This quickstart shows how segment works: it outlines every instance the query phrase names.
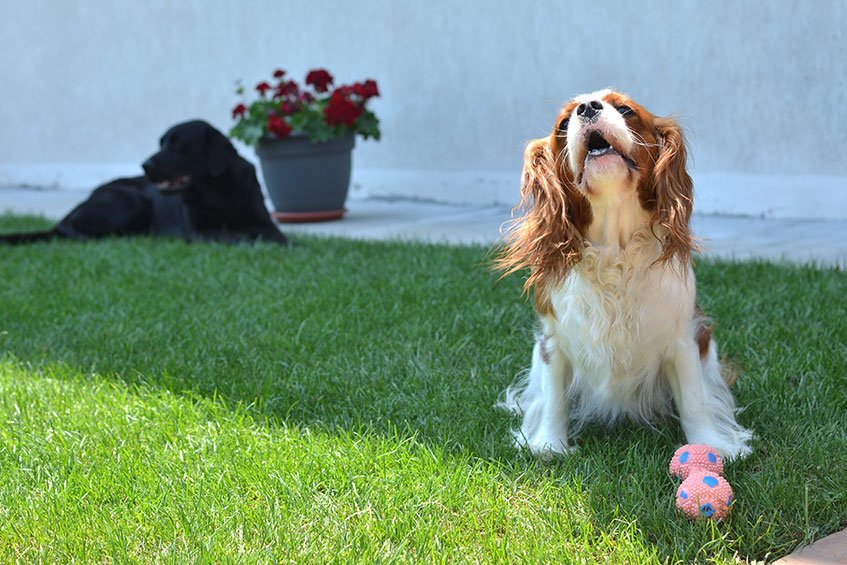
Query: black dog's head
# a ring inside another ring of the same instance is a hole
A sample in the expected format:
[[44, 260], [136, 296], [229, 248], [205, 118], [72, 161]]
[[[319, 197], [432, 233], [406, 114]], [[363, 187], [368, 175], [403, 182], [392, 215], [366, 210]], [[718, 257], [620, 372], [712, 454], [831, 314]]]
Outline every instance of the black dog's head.
[[237, 157], [236, 151], [226, 136], [204, 121], [195, 120], [178, 124], [169, 129], [160, 140], [161, 149], [142, 164], [146, 177], [163, 191], [170, 192], [182, 190], [191, 184], [193, 178], [203, 176], [221, 176], [226, 172], [233, 158]]

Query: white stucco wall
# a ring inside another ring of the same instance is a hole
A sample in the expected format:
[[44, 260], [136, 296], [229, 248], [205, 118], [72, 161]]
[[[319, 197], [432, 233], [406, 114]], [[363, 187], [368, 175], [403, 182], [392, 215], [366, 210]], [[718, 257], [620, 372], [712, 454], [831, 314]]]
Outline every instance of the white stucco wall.
[[610, 86], [626, 91], [657, 114], [676, 114], [687, 127], [700, 210], [788, 217], [847, 218], [847, 153], [843, 148], [847, 120], [847, 3], [842, 0], [711, 2], [602, 2], [481, 0], [412, 2], [389, 0], [332, 1], [116, 0], [1, 0], [0, 5], [0, 74], [3, 90], [0, 118], [0, 184], [92, 186], [118, 174], [139, 174], [138, 163], [155, 149], [159, 134], [172, 123], [201, 116], [225, 131], [230, 125], [234, 80], [241, 78], [250, 87], [279, 66], [300, 77], [311, 67], [326, 67], [341, 81], [377, 78], [383, 95], [374, 106], [383, 124], [383, 141], [359, 143], [354, 155], [356, 193], [478, 203], [515, 202], [523, 146], [528, 139], [548, 134], [558, 106], [574, 94]]

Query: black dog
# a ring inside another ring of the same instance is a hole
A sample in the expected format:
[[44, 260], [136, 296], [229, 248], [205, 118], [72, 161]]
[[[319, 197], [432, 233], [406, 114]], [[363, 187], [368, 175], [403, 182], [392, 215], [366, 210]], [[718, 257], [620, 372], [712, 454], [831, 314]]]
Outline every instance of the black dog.
[[188, 240], [203, 240], [233, 243], [258, 240], [286, 244], [286, 238], [276, 227], [266, 209], [254, 167], [240, 156], [226, 137], [206, 122], [197, 120], [178, 124], [166, 132], [160, 140], [160, 150], [142, 164], [146, 176], [117, 179], [96, 188], [88, 198], [74, 209], [50, 231], [0, 235], [0, 244], [18, 244], [57, 238], [78, 239], [139, 235], [179, 237]]

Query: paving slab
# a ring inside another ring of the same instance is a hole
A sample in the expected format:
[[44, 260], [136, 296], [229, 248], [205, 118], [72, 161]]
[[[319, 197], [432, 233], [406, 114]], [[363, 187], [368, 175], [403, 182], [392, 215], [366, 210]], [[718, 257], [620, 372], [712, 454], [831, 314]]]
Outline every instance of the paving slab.
[[847, 529], [831, 535], [803, 548], [779, 560], [774, 562], [774, 565], [843, 565], [847, 564]]
[[[492, 244], [501, 239], [503, 229], [512, 220], [511, 209], [505, 206], [471, 207], [418, 202], [382, 200], [350, 200], [346, 217], [338, 221], [313, 224], [287, 224], [282, 226], [283, 231], [376, 240], [383, 239], [407, 239], [456, 244]], [[737, 260], [758, 259], [843, 266], [847, 265], [847, 221], [787, 220], [705, 215], [695, 215], [692, 221], [693, 230], [702, 241], [705, 255]]]
[[0, 187], [0, 212], [12, 212], [18, 214], [31, 214], [40, 215], [53, 219], [60, 219], [87, 197], [90, 191], [84, 190], [36, 188], [20, 187]]
[[[344, 219], [336, 221], [308, 224], [285, 224], [281, 226], [284, 232], [344, 237], [365, 240], [409, 240], [456, 244], [492, 244], [501, 239], [502, 229], [512, 220], [511, 208], [507, 206], [461, 206], [419, 201], [380, 199], [349, 199], [347, 205], [348, 211]], [[695, 214], [692, 225], [696, 235], [702, 239], [705, 255], [738, 260], [755, 259], [847, 266], [847, 221], [829, 221], [773, 219]], [[0, 187], [0, 212], [31, 213], [58, 220], [88, 195], [85, 191], [58, 189], [34, 189], [23, 187]]]

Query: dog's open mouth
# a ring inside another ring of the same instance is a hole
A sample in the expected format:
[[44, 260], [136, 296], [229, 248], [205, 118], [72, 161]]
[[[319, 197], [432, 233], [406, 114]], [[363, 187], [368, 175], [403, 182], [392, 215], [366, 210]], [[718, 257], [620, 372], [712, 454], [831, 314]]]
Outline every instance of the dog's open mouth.
[[183, 175], [176, 178], [155, 183], [157, 187], [163, 192], [173, 192], [182, 190], [188, 186], [191, 180], [190, 175]]
[[584, 160], [583, 166], [587, 165], [589, 161], [606, 156], [615, 156], [621, 159], [626, 166], [632, 170], [637, 171], [638, 167], [633, 159], [613, 146], [599, 131], [596, 130], [589, 133], [585, 144], [586, 154]]
[[598, 131], [594, 131], [589, 134], [586, 148], [588, 157], [598, 157], [610, 153], [618, 153], [605, 138]]

